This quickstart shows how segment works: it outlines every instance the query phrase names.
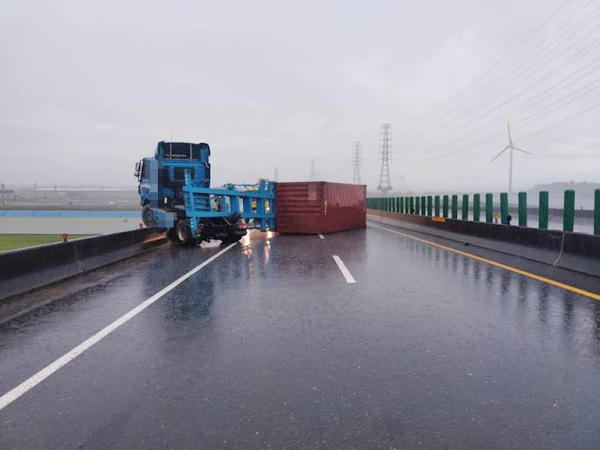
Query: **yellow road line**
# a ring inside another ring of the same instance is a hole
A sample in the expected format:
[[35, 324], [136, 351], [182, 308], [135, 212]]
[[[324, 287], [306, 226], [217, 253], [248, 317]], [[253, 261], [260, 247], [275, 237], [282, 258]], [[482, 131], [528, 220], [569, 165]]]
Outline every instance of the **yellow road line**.
[[500, 268], [543, 282], [596, 300], [600, 300], [600, 295], [581, 289], [547, 278], [488, 259], [469, 253], [446, 246], [408, 234], [389, 229], [375, 224], [368, 224], [371, 226], [417, 241], [467, 257]]

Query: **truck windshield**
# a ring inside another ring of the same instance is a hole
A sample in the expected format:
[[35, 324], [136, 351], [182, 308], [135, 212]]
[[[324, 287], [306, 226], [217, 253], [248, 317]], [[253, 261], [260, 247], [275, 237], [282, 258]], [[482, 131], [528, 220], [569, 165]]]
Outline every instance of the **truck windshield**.
[[182, 143], [164, 143], [162, 146], [162, 155], [163, 159], [167, 159], [178, 160], [182, 159], [195, 160], [200, 160], [200, 146], [196, 144]]

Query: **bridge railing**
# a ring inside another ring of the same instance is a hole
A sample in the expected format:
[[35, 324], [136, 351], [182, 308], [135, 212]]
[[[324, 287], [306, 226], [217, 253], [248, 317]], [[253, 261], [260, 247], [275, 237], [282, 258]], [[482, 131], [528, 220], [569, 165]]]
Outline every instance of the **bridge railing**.
[[[459, 219], [459, 195], [453, 195], [382, 197], [372, 197], [367, 199], [367, 205], [369, 209], [400, 213], [442, 217], [446, 218]], [[512, 223], [509, 211], [508, 193], [500, 193], [500, 212], [495, 212], [494, 195], [486, 192], [483, 202], [485, 214], [481, 216], [482, 199], [480, 194], [473, 194], [472, 199], [472, 208], [470, 205], [471, 197], [467, 194], [462, 195], [460, 213], [460, 220], [470, 220], [469, 214], [472, 210], [472, 220], [478, 222], [483, 220], [488, 223], [497, 223], [508, 224]], [[562, 212], [562, 230], [573, 232], [575, 221], [575, 190], [565, 190], [564, 195], [564, 206]], [[538, 229], [548, 229], [549, 223], [549, 193], [545, 191], [540, 191], [538, 201]], [[528, 196], [526, 192], [518, 192], [518, 226], [528, 227], [528, 214], [531, 210], [528, 206]], [[594, 194], [593, 231], [595, 235], [600, 235], [600, 189], [596, 189]]]

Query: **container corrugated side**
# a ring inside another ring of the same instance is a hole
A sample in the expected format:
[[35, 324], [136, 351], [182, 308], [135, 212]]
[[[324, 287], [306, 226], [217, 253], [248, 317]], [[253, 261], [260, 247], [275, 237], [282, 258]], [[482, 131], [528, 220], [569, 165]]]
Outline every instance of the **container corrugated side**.
[[277, 183], [275, 188], [276, 206], [276, 231], [283, 233], [314, 234], [326, 233], [366, 227], [366, 187], [362, 185], [356, 185], [320, 182], [298, 182], [296, 183]]
[[323, 183], [307, 182], [301, 182], [293, 183], [277, 183], [275, 186], [275, 199], [276, 231], [284, 233], [297, 233], [316, 234], [321, 233], [324, 226], [325, 215], [324, 214]]
[[366, 228], [366, 186], [362, 185], [331, 183], [325, 183], [325, 189], [326, 209], [325, 213], [327, 220], [327, 228], [325, 232], [334, 232], [362, 228]]

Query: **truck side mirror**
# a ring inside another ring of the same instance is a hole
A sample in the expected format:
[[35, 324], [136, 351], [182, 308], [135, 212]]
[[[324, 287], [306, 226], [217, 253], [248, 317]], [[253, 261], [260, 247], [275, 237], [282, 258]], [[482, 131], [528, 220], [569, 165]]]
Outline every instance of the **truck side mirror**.
[[140, 173], [139, 171], [135, 171], [134, 173], [134, 177], [139, 178]]

